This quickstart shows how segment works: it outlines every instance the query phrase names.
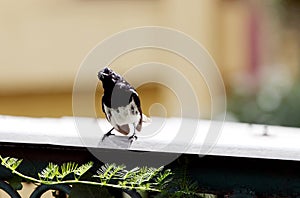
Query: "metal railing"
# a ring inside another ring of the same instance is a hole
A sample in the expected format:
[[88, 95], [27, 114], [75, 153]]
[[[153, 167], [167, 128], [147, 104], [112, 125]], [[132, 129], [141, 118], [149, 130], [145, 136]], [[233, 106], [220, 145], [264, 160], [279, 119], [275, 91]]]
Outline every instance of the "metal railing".
[[[189, 148], [182, 157], [187, 158], [189, 162], [187, 168], [188, 174], [197, 182], [202, 192], [211, 193], [219, 197], [300, 197], [300, 144], [298, 143], [300, 138], [300, 130], [296, 128], [256, 125], [229, 122], [224, 125], [223, 130], [214, 148], [204, 157], [193, 150], [193, 145], [198, 145], [197, 142], [192, 142]], [[66, 141], [66, 137], [58, 137], [63, 132], [57, 129], [54, 133], [49, 134], [49, 126], [54, 125], [59, 125], [65, 122], [63, 129], [68, 130], [67, 126], [71, 118], [53, 119], [46, 120], [45, 126], [44, 124], [45, 120], [25, 118], [4, 117], [8, 122], [7, 127], [14, 125], [19, 125], [15, 131], [7, 128], [1, 129], [2, 124], [7, 122], [0, 119], [0, 155], [13, 157], [24, 159], [24, 164], [21, 168], [24, 173], [33, 174], [31, 167], [33, 164], [36, 170], [40, 170], [49, 162], [55, 162], [60, 163], [71, 161], [79, 163], [83, 163], [90, 161], [101, 163], [84, 145], [79, 145], [80, 141], [76, 139], [72, 142]], [[54, 190], [61, 193], [53, 196], [59, 197], [63, 197], [71, 192], [73, 186], [67, 185], [41, 185], [36, 188], [30, 197], [39, 197], [47, 191]], [[20, 197], [17, 191], [7, 182], [12, 176], [11, 172], [0, 166], [0, 188], [6, 192], [10, 197]], [[24, 123], [30, 123], [32, 126], [37, 125], [41, 128], [33, 128], [31, 134], [25, 126], [21, 127], [24, 118]], [[178, 169], [181, 165], [177, 160], [167, 165], [172, 170]], [[132, 197], [142, 197], [137, 191], [123, 190], [127, 194]], [[134, 149], [146, 152], [148, 148], [142, 148], [143, 144], [137, 144]], [[75, 130], [71, 128], [67, 135], [70, 137], [73, 134], [79, 139]], [[152, 151], [160, 143], [158, 139], [150, 149]], [[161, 158], [175, 153], [171, 153], [161, 152]], [[44, 138], [45, 134], [56, 137], [48, 139]], [[108, 151], [101, 147], [97, 148], [99, 152]], [[122, 149], [118, 149], [113, 153], [120, 152], [120, 157], [122, 154]], [[44, 133], [42, 132], [44, 127], [48, 127]], [[26, 137], [32, 134], [34, 138]], [[138, 151], [137, 155], [142, 155]], [[70, 126], [75, 127], [71, 123]], [[141, 142], [144, 140], [137, 140]]]

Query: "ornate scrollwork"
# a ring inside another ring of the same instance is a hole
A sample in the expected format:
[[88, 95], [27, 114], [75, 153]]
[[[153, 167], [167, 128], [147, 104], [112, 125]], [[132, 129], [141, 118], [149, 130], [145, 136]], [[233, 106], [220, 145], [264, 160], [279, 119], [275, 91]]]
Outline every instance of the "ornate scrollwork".
[[13, 186], [11, 186], [7, 183], [3, 181], [0, 180], [0, 189], [4, 190], [5, 192], [13, 198], [21, 198], [21, 197], [16, 190], [11, 187]]

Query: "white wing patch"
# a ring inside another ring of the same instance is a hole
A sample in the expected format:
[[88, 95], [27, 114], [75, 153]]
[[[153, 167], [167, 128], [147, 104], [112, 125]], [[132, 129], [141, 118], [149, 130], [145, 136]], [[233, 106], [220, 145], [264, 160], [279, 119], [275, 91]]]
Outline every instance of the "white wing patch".
[[140, 120], [141, 117], [138, 109], [136, 105], [133, 100], [129, 103], [129, 104], [123, 107], [119, 107], [115, 109], [114, 108], [110, 108], [105, 105], [104, 106], [104, 111], [106, 112], [108, 119], [112, 126], [117, 127], [117, 125], [122, 126], [120, 125], [129, 124], [137, 124]]

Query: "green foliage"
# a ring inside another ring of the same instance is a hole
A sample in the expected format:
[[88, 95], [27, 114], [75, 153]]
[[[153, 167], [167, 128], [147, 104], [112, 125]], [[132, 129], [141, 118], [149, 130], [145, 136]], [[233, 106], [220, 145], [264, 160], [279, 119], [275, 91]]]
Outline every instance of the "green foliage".
[[23, 187], [22, 182], [22, 178], [16, 175], [15, 175], [11, 178], [9, 178], [7, 182], [8, 182], [11, 187], [15, 190], [21, 190]]
[[170, 183], [172, 180], [173, 179], [168, 176], [172, 175], [172, 173], [170, 169], [168, 169], [163, 173], [165, 174], [159, 173], [155, 180], [160, 189], [165, 189], [168, 183]]
[[41, 180], [48, 181], [52, 181], [59, 173], [59, 169], [58, 165], [52, 163], [48, 163], [50, 164], [43, 170], [42, 171], [41, 173], [38, 173], [38, 175], [40, 179]]
[[170, 180], [165, 180], [171, 173], [170, 169], [163, 172], [163, 167], [157, 168], [153, 168], [143, 167], [141, 168], [137, 167], [130, 170], [125, 170], [126, 166], [119, 166], [115, 164], [105, 164], [97, 171], [97, 175], [94, 175], [95, 178], [99, 178], [100, 182], [105, 184], [110, 182], [117, 183], [121, 188], [134, 189], [138, 189], [158, 191], [162, 189], [162, 187]]
[[93, 175], [93, 177], [98, 178], [99, 178], [101, 183], [108, 183], [112, 180], [117, 180], [122, 178], [125, 173], [125, 166], [121, 165], [111, 164], [106, 164], [102, 166], [101, 167], [97, 172], [97, 175]]
[[15, 158], [11, 158], [7, 157], [6, 158], [2, 158], [2, 156], [0, 156], [1, 162], [2, 160], [1, 164], [6, 167], [9, 168], [13, 173], [22, 162], [22, 160], [19, 160]]
[[9, 157], [3, 158], [0, 155], [1, 164], [10, 170], [14, 173], [14, 177], [8, 181], [16, 190], [20, 190], [23, 187], [21, 183], [24, 179], [35, 183], [52, 185], [59, 184], [72, 184], [72, 189], [70, 194], [70, 198], [85, 197], [90, 197], [113, 198], [106, 187], [141, 191], [158, 192], [156, 198], [162, 198], [166, 197], [175, 198], [188, 198], [209, 197], [213, 197], [213, 195], [199, 193], [198, 183], [190, 179], [187, 173], [187, 168], [186, 164], [173, 174], [170, 169], [164, 170], [164, 167], [157, 168], [149, 167], [136, 167], [128, 171], [124, 165], [108, 164], [101, 166], [94, 175], [90, 170], [93, 166], [93, 162], [90, 162], [80, 165], [73, 162], [63, 163], [62, 165], [58, 165], [51, 162], [37, 175], [38, 179], [23, 174], [16, 170], [23, 161], [18, 159]]
[[93, 161], [92, 163], [91, 161], [87, 163], [82, 165], [78, 168], [77, 167], [74, 171], [74, 176], [76, 180], [79, 180], [81, 176], [87, 172], [93, 165]]
[[58, 178], [61, 179], [65, 178], [68, 175], [75, 172], [77, 170], [78, 164], [77, 164], [73, 162], [68, 162], [70, 163], [63, 163], [61, 166], [61, 171], [59, 176], [58, 174]]
[[188, 171], [189, 169], [189, 165], [194, 162], [192, 161], [187, 157], [182, 156], [182, 157], [177, 160], [176, 163], [176, 168], [174, 168], [174, 173], [171, 174], [173, 175], [172, 180], [168, 181], [169, 178], [164, 178], [164, 175], [161, 175], [161, 179], [168, 182], [167, 185], [163, 185], [165, 186], [161, 189], [164, 189], [161, 193], [154, 197], [157, 198], [162, 198], [166, 197], [175, 198], [204, 198], [209, 197], [209, 195], [204, 193], [199, 193], [202, 191], [200, 190], [198, 182], [194, 180], [191, 176]]
[[[172, 174], [170, 170], [163, 171], [163, 167], [158, 168], [138, 167], [130, 170], [126, 170], [124, 165], [106, 164], [100, 167], [96, 174], [92, 175], [91, 180], [81, 180], [80, 178], [93, 167], [93, 162], [89, 162], [80, 166], [76, 163], [72, 162], [65, 163], [60, 166], [56, 164], [50, 162], [38, 175], [38, 179], [23, 174], [16, 170], [22, 161], [15, 158], [8, 158], [10, 157], [2, 158], [0, 155], [1, 163], [2, 165], [9, 169], [15, 174], [21, 178], [37, 183], [53, 185], [58, 184], [71, 184], [74, 186], [79, 185], [86, 185], [98, 187], [100, 189], [93, 188], [99, 191], [103, 187], [111, 187], [115, 188], [124, 189], [160, 192], [170, 180], [169, 177]], [[73, 179], [65, 179], [69, 176]], [[75, 197], [74, 192], [72, 197]], [[105, 192], [102, 189], [101, 192]], [[17, 182], [14, 183], [18, 184]], [[15, 187], [19, 188], [18, 186]]]
[[45, 183], [46, 183], [50, 181], [61, 181], [68, 175], [73, 174], [73, 178], [75, 178], [75, 180], [79, 180], [81, 176], [89, 170], [93, 165], [93, 163], [91, 162], [84, 164], [79, 167], [78, 168], [78, 164], [71, 162], [65, 163], [60, 166], [57, 165], [50, 162], [46, 168], [41, 171], [41, 173], [38, 173], [39, 179]]
[[[244, 122], [260, 124], [278, 125], [294, 127], [300, 127], [300, 119], [298, 119], [300, 115], [300, 82], [296, 82], [290, 89], [286, 89], [284, 93], [280, 94], [280, 89], [275, 88], [277, 92], [273, 91], [266, 91], [265, 92], [263, 88], [259, 89], [257, 93], [248, 94], [235, 92], [230, 95], [228, 102], [228, 111], [234, 115], [240, 122]], [[266, 103], [268, 108], [265, 107]]]
[[155, 197], [158, 198], [162, 198], [166, 197], [175, 198], [199, 198], [206, 197], [206, 195], [202, 193], [198, 193], [199, 190], [198, 183], [185, 176], [183, 177], [177, 177], [172, 180], [164, 191], [161, 191], [163, 192]]

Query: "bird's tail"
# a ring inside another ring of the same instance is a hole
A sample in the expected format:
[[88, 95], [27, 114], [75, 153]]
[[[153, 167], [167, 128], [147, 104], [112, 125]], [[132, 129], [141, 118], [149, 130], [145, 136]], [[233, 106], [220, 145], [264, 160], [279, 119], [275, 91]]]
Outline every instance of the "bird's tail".
[[148, 117], [144, 114], [142, 114], [142, 118], [143, 126], [147, 126], [148, 125], [152, 122], [152, 119]]

